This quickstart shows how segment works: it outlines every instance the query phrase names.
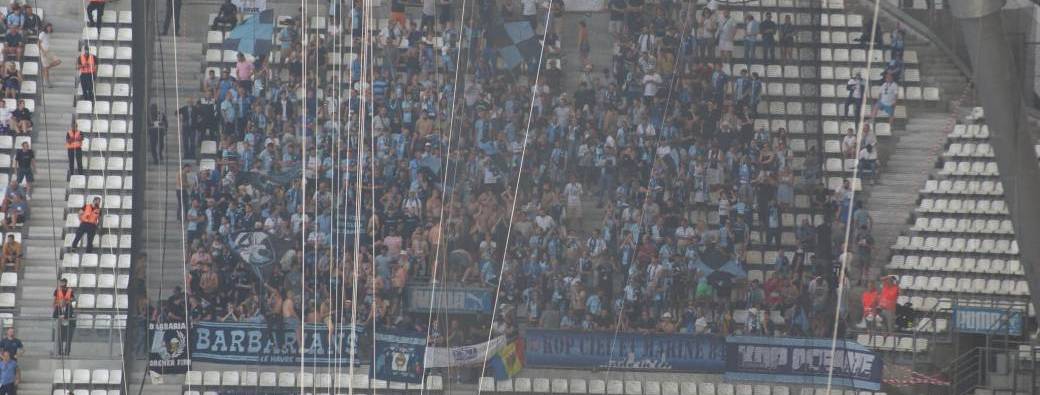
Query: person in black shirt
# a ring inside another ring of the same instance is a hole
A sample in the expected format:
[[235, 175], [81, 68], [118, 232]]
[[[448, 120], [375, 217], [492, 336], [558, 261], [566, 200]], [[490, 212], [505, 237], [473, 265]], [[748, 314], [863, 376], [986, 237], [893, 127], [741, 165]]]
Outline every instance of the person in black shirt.
[[16, 337], [15, 328], [9, 326], [6, 330], [5, 337], [0, 342], [0, 351], [5, 351], [9, 353], [13, 359], [17, 360], [17, 357], [21, 355], [24, 349], [22, 341]]
[[32, 183], [34, 179], [35, 161], [35, 155], [33, 150], [29, 146], [29, 142], [22, 142], [20, 150], [16, 151], [15, 159], [17, 167], [17, 177], [16, 182], [20, 184], [24, 179], [26, 182], [26, 196], [31, 198]]
[[158, 111], [157, 105], [153, 103], [150, 107], [149, 138], [150, 151], [154, 164], [158, 164], [163, 158], [164, 143], [167, 126], [166, 115]]
[[4, 40], [5, 42], [4, 55], [8, 57], [15, 56], [18, 62], [21, 62], [24, 46], [24, 37], [21, 33], [19, 28], [12, 25], [5, 35]]
[[764, 54], [763, 55], [765, 63], [768, 64], [772, 63], [775, 59], [775, 48], [776, 40], [777, 24], [773, 21], [771, 12], [766, 12], [764, 18], [759, 27], [762, 45]]
[[196, 121], [198, 118], [196, 107], [196, 102], [194, 97], [189, 96], [185, 105], [181, 107], [178, 111], [180, 118], [180, 125], [182, 132], [182, 142], [184, 157], [186, 159], [195, 159], [195, 150], [198, 145], [196, 129]]
[[212, 28], [213, 30], [228, 31], [234, 28], [238, 22], [238, 10], [231, 0], [225, 0], [224, 4], [221, 5], [218, 15], [214, 18]]

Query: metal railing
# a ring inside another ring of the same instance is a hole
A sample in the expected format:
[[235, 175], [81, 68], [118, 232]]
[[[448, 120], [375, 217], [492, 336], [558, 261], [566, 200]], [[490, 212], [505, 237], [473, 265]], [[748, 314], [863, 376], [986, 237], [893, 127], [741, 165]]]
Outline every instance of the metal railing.
[[[49, 317], [16, 317], [3, 319], [2, 323], [5, 328], [12, 327], [16, 329], [17, 336], [25, 346], [23, 356], [61, 358], [60, 350], [63, 342], [67, 344], [68, 352], [64, 357], [72, 359], [88, 359], [95, 360], [118, 359], [125, 357], [142, 359], [147, 357], [147, 323], [139, 319], [129, 319], [124, 315], [117, 315], [110, 312], [100, 314], [84, 311], [71, 320], [61, 320]], [[126, 336], [130, 331], [140, 331], [145, 336], [137, 336], [133, 343], [129, 342]]]

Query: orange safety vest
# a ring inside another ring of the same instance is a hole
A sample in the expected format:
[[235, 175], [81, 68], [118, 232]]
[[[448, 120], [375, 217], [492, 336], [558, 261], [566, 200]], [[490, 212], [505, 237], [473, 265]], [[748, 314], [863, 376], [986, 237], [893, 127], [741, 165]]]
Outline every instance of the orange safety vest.
[[83, 208], [80, 214], [79, 218], [82, 223], [88, 223], [96, 225], [99, 221], [99, 209], [94, 207], [93, 204], [86, 204]]
[[71, 129], [68, 133], [66, 137], [66, 142], [65, 147], [70, 150], [77, 149], [81, 149], [82, 145], [83, 139], [81, 132], [77, 129]]
[[71, 302], [73, 294], [73, 290], [71, 287], [67, 287], [63, 293], [60, 287], [55, 291], [54, 303], [57, 305], [63, 300]]
[[85, 55], [81, 54], [79, 59], [80, 63], [79, 70], [81, 74], [92, 74], [96, 73], [96, 69], [95, 56], [89, 54]]

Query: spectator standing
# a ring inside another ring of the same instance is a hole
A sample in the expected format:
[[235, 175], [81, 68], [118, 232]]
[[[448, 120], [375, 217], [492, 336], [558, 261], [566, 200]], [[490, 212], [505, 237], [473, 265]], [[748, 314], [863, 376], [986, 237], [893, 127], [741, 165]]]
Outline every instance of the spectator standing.
[[175, 35], [180, 36], [180, 20], [182, 0], [166, 0], [167, 6], [163, 31], [162, 35], [167, 35], [172, 18], [175, 28]]
[[50, 51], [50, 36], [53, 32], [53, 26], [48, 22], [42, 29], [38, 36], [38, 46], [40, 50], [40, 55], [43, 65], [41, 72], [47, 87], [54, 87], [49, 77], [51, 69], [63, 63]]
[[65, 146], [68, 156], [69, 177], [74, 174], [83, 174], [85, 172], [82, 161], [82, 145], [84, 138], [77, 126], [77, 123], [74, 119], [71, 123], [70, 128], [65, 137]]
[[199, 113], [196, 108], [197, 103], [193, 96], [189, 96], [184, 105], [177, 111], [180, 118], [180, 127], [182, 131], [182, 144], [185, 159], [195, 159], [196, 151], [199, 145], [197, 131], [198, 125], [197, 123], [200, 118]]
[[165, 114], [159, 111], [157, 105], [153, 103], [150, 107], [149, 134], [149, 143], [151, 155], [154, 164], [158, 164], [163, 160], [165, 138], [168, 126]]
[[721, 59], [724, 63], [728, 63], [732, 60], [733, 52], [735, 48], [734, 42], [738, 23], [731, 18], [729, 10], [723, 10], [719, 19], [718, 44]]
[[879, 296], [880, 296], [873, 281], [869, 281], [867, 285], [867, 290], [861, 295], [862, 311], [863, 323], [866, 325], [870, 325], [874, 323], [878, 320], [878, 311], [877, 311]]
[[436, 24], [436, 17], [437, 7], [436, 0], [422, 0], [422, 14], [420, 30], [428, 34], [433, 34]]
[[12, 359], [12, 355], [6, 351], [0, 351], [0, 395], [16, 395], [17, 386], [20, 384], [20, 369], [16, 360]]
[[747, 14], [745, 19], [744, 54], [744, 58], [745, 64], [749, 67], [755, 57], [759, 38], [761, 32], [759, 23], [752, 14]]
[[852, 115], [857, 123], [861, 112], [863, 93], [864, 95], [865, 84], [860, 72], [857, 72], [854, 76], [847, 81], [846, 88], [848, 94], [844, 104], [844, 116], [849, 117], [850, 115], [849, 108], [852, 107], [853, 111]]
[[589, 65], [589, 56], [591, 49], [589, 40], [587, 23], [583, 20], [579, 21], [578, 40], [578, 48], [582, 66]]
[[86, 234], [86, 251], [89, 253], [93, 252], [93, 241], [100, 218], [100, 213], [101, 197], [95, 197], [92, 203], [86, 204], [80, 211], [79, 215], [80, 223], [77, 229], [71, 246], [73, 249], [78, 248], [80, 239]]
[[94, 99], [94, 81], [97, 71], [97, 63], [95, 55], [89, 53], [89, 47], [85, 45], [82, 49], [82, 52], [77, 59], [77, 66], [79, 69], [79, 76], [83, 99], [93, 101]]
[[796, 29], [789, 14], [784, 16], [784, 21], [780, 26], [778, 31], [779, 31], [781, 49], [781, 59], [785, 61], [794, 59], [796, 42], [795, 41]]
[[246, 58], [244, 54], [240, 52], [237, 55], [236, 67], [235, 69], [236, 73], [235, 75], [238, 82], [248, 93], [252, 91], [253, 74], [255, 69], [253, 63]]
[[538, 6], [537, 4], [537, 0], [521, 0], [521, 13], [523, 17], [531, 23], [532, 29], [537, 30], [538, 22], [537, 10]]
[[892, 332], [895, 328], [896, 306], [900, 291], [899, 287], [895, 280], [896, 276], [886, 276], [883, 280], [881, 292], [878, 302], [878, 306], [885, 325], [888, 332]]
[[15, 360], [20, 357], [24, 350], [24, 346], [21, 340], [16, 337], [16, 331], [14, 327], [8, 327], [5, 332], [5, 337], [0, 340], [0, 351], [6, 352]]
[[775, 59], [775, 50], [776, 40], [777, 24], [773, 21], [771, 12], [766, 12], [763, 20], [759, 25], [761, 40], [763, 51], [763, 58], [766, 64], [771, 64]]
[[627, 7], [626, 0], [610, 0], [608, 5], [610, 13], [610, 18], [608, 28], [609, 32], [615, 35], [619, 35], [623, 33], [626, 7]]
[[31, 199], [32, 183], [34, 180], [34, 173], [36, 165], [34, 152], [30, 147], [28, 142], [22, 142], [20, 150], [16, 151], [15, 159], [17, 170], [17, 176], [16, 181], [19, 185], [25, 180], [26, 190], [26, 197]]
[[100, 33], [101, 26], [102, 24], [106, 0], [90, 0], [86, 8], [87, 17], [90, 24], [96, 27], [98, 33]]

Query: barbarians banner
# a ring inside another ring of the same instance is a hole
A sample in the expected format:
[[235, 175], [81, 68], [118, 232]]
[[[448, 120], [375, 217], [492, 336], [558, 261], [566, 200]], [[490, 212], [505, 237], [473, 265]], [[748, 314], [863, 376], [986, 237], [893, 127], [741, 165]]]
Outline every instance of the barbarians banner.
[[161, 374], [184, 374], [188, 371], [190, 363], [187, 351], [188, 346], [187, 339], [187, 325], [183, 322], [150, 322], [149, 331], [152, 335], [149, 357], [149, 370]]

